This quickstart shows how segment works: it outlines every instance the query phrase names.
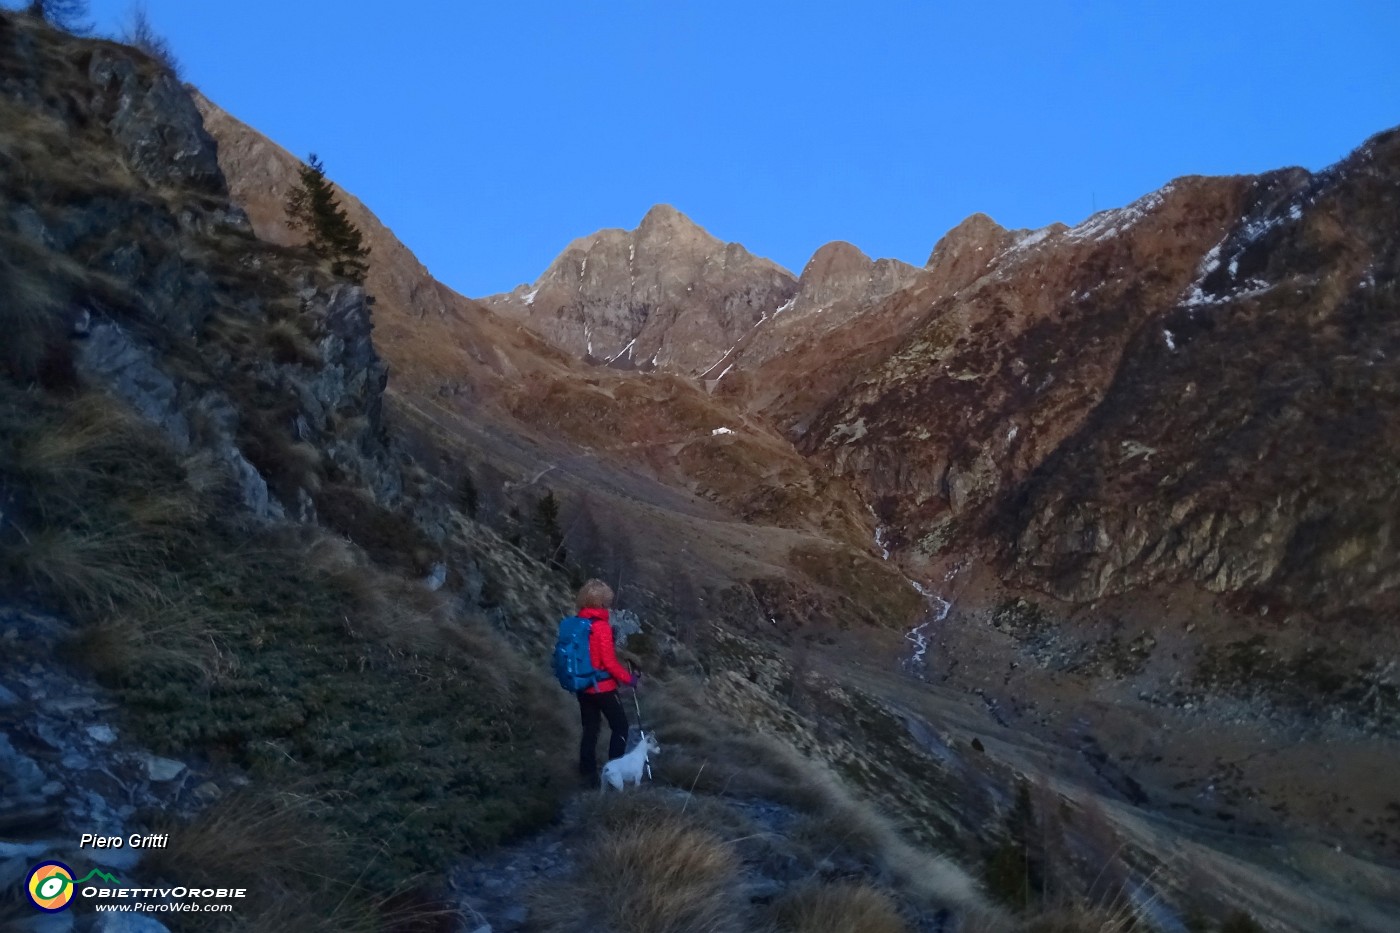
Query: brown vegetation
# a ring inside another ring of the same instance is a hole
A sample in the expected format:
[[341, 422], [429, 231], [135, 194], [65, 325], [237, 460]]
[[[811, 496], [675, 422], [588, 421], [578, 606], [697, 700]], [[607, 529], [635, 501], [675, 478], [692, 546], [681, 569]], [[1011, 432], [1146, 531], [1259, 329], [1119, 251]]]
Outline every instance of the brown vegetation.
[[738, 860], [732, 849], [695, 818], [660, 809], [645, 812], [633, 806], [627, 820], [600, 829], [583, 852], [577, 876], [567, 883], [548, 886], [537, 891], [531, 903], [533, 919], [545, 933], [590, 933], [603, 928], [621, 933], [743, 933], [742, 904], [738, 889]]

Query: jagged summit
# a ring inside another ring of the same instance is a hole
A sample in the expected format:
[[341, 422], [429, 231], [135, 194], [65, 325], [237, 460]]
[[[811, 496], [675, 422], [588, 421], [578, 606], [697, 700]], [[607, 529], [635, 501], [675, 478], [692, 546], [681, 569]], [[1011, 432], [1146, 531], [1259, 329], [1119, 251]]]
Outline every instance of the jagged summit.
[[671, 205], [652, 206], [634, 230], [607, 229], [573, 241], [533, 284], [482, 301], [502, 315], [516, 318], [567, 353], [620, 367], [661, 367], [694, 375], [706, 371], [758, 323], [793, 296], [798, 285], [791, 273], [769, 260], [754, 256], [741, 245], [720, 241]]
[[975, 212], [945, 234], [936, 244], [925, 266], [932, 279], [938, 282], [943, 293], [950, 294], [966, 286], [988, 271], [998, 257], [1028, 231], [1010, 231], [985, 214]]
[[991, 243], [1009, 232], [986, 213], [977, 212], [970, 215], [950, 230], [938, 241], [925, 264], [926, 268], [931, 266], [949, 251], [964, 243]]

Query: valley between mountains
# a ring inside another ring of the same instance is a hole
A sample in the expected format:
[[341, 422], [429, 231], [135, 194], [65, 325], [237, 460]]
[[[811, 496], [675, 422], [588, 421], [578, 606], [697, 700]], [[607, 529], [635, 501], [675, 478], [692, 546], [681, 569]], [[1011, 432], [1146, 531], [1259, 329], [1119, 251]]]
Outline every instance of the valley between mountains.
[[[647, 930], [812, 930], [812, 903], [854, 931], [1391, 931], [1400, 908], [1400, 258], [1400, 129], [1380, 132], [1328, 170], [1182, 179], [1076, 225], [1010, 231], [980, 213], [938, 237], [924, 266], [869, 257], [847, 242], [824, 245], [796, 275], [659, 204], [629, 229], [580, 236], [529, 284], [473, 300], [444, 287], [350, 191], [338, 195], [372, 251], [364, 289], [336, 280], [285, 219], [300, 160], [131, 49], [0, 14], [0, 292], [8, 341], [0, 409], [6, 660], [0, 662], [1, 765], [15, 781], [0, 810], [0, 860], [57, 852], [61, 804], [82, 799], [85, 816], [202, 843], [128, 868], [156, 880], [182, 871], [244, 877], [261, 900], [227, 929], [582, 930], [610, 921], [565, 909], [589, 851], [616, 855], [619, 902], [652, 883], [673, 911]], [[607, 578], [640, 624], [625, 649], [657, 683], [639, 708], [663, 745], [653, 789], [609, 805], [568, 786], [574, 724], [544, 670], [554, 626], [582, 575]], [[685, 885], [654, 880], [626, 840], [649, 832], [696, 858]], [[146, 764], [163, 758], [189, 777], [165, 785]], [[82, 694], [81, 721], [52, 698]]]
[[[1076, 226], [1010, 231], [977, 214], [939, 240], [924, 268], [868, 257], [845, 242], [823, 246], [797, 276], [711, 235], [671, 206], [653, 207], [634, 230], [606, 230], [575, 240], [534, 282], [479, 301], [442, 296], [421, 271], [377, 263], [377, 340], [391, 365], [390, 402], [453, 470], [495, 472], [561, 495], [565, 514], [604, 521], [613, 540], [634, 543], [638, 578], [662, 594], [683, 573], [687, 588], [736, 606], [724, 622], [782, 657], [798, 653], [819, 682], [861, 692], [930, 727], [959, 753], [977, 738], [1008, 789], [1020, 773], [1085, 806], [1104, 806], [1158, 872], [1223, 877], [1256, 915], [1377, 925], [1395, 908], [1396, 804], [1390, 773], [1397, 759], [1396, 529], [1400, 328], [1396, 306], [1400, 133], [1388, 132], [1317, 176], [1293, 168], [1258, 177], [1186, 178]], [[278, 237], [275, 203], [295, 161], [208, 104], [204, 106], [236, 197]], [[363, 210], [383, 256], [403, 255], [391, 235]], [[1358, 880], [1360, 889], [1330, 891], [1321, 878]]]

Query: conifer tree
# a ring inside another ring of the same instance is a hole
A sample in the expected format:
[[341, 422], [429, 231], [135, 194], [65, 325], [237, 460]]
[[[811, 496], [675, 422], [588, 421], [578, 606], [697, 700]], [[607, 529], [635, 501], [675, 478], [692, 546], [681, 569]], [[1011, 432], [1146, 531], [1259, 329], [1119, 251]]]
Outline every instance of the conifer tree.
[[90, 26], [85, 20], [88, 13], [88, 0], [29, 0], [25, 8], [25, 12], [56, 27], [70, 32], [79, 33], [88, 31]]
[[141, 50], [161, 64], [178, 77], [180, 70], [180, 66], [167, 39], [156, 31], [152, 24], [144, 0], [139, 1], [130, 10], [127, 24], [121, 38], [124, 42]]
[[559, 504], [551, 490], [537, 502], [534, 522], [536, 535], [539, 539], [544, 559], [548, 562], [563, 566], [567, 560], [567, 554], [564, 547], [564, 536], [559, 524]]
[[351, 221], [335, 195], [333, 186], [326, 176], [324, 166], [313, 152], [299, 171], [299, 183], [289, 194], [286, 207], [291, 226], [307, 234], [309, 248], [319, 257], [330, 263], [334, 275], [362, 285], [368, 273], [368, 247], [364, 246], [362, 233]]
[[459, 501], [463, 510], [469, 517], [474, 519], [478, 517], [479, 503], [479, 493], [470, 471], [464, 471], [458, 487]]

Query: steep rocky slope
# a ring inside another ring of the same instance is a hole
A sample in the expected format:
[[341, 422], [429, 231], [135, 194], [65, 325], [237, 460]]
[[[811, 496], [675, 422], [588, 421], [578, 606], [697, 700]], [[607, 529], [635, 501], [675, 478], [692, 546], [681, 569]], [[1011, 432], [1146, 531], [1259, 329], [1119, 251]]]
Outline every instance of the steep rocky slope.
[[[391, 418], [438, 481], [452, 489], [474, 474], [486, 506], [507, 520], [512, 510], [527, 514], [547, 489], [564, 501], [564, 527], [599, 524], [606, 546], [580, 544], [574, 552], [626, 550], [644, 584], [661, 591], [684, 566], [700, 588], [756, 587], [768, 597], [767, 618], [792, 619], [790, 576], [805, 580], [797, 589], [819, 593], [828, 610], [874, 623], [887, 611], [900, 622], [917, 612], [918, 601], [893, 569], [873, 558], [864, 546], [873, 530], [868, 512], [844, 484], [819, 471], [771, 426], [716, 400], [694, 381], [663, 369], [639, 373], [621, 358], [608, 367], [570, 337], [556, 348], [512, 318], [508, 300], [474, 302], [440, 286], [364, 204], [345, 193], [346, 208], [373, 248], [367, 287], [374, 295], [374, 339], [392, 371], [386, 395]], [[624, 258], [636, 247], [637, 286], [665, 299], [646, 325], [648, 335], [680, 345], [695, 335], [672, 324], [710, 328], [710, 318], [689, 314], [715, 295], [686, 293], [684, 276], [704, 267], [718, 293], [771, 311], [794, 294], [773, 265], [719, 243], [673, 210], [657, 207], [636, 232], [607, 231], [572, 247], [540, 282], [554, 281], [595, 247], [589, 288], [619, 288], [633, 281]], [[285, 194], [295, 179], [299, 160], [203, 98], [198, 103], [219, 146], [219, 163], [259, 235], [274, 242], [295, 242], [285, 224]], [[870, 289], [869, 273], [860, 272], [813, 300], [854, 296]], [[541, 312], [558, 292], [543, 288], [532, 307]], [[624, 329], [614, 334], [618, 350], [640, 332]], [[854, 603], [844, 589], [871, 597]], [[814, 578], [802, 567], [821, 568]]]
[[767, 314], [700, 378], [709, 389], [731, 398], [746, 396], [752, 405], [758, 393], [748, 374], [778, 356], [791, 356], [794, 346], [817, 341], [857, 319], [864, 319], [870, 307], [921, 278], [919, 269], [891, 259], [872, 260], [854, 246], [840, 241], [822, 245], [807, 263], [799, 279], [796, 294]]
[[881, 514], [895, 547], [918, 558], [987, 543], [1000, 551], [1017, 580], [1079, 602], [1161, 581], [1192, 581], [1213, 591], [1330, 615], [1345, 609], [1372, 613], [1393, 610], [1400, 565], [1391, 535], [1397, 501], [1388, 468], [1396, 453], [1395, 282], [1394, 206], [1400, 172], [1400, 134], [1378, 136], [1345, 162], [1315, 177], [1295, 169], [1257, 178], [1183, 179], [1123, 210], [1099, 214], [1074, 229], [1047, 232], [1016, 243], [976, 284], [931, 306], [928, 319], [887, 360], [860, 377], [816, 421], [803, 447], [859, 483]]
[[[986, 272], [1012, 245], [1031, 235], [1030, 231], [1008, 231], [980, 213], [967, 219], [938, 241], [923, 271], [889, 260], [858, 263], [869, 276], [838, 276], [848, 283], [834, 314], [828, 315], [822, 302], [811, 302], [812, 312], [800, 318], [774, 317], [754, 330], [734, 355], [731, 376], [715, 390], [735, 404], [761, 413], [792, 436], [800, 437], [820, 410], [838, 400], [852, 380], [885, 360], [940, 299], [953, 295]], [[831, 267], [817, 258], [838, 254], [850, 257], [850, 251], [834, 243], [819, 251], [803, 275], [817, 294], [830, 293], [822, 272]]]
[[[802, 445], [840, 472], [857, 474], [888, 527], [895, 548], [934, 554], [952, 539], [950, 523], [984, 505], [997, 483], [990, 476], [1024, 477], [1080, 426], [1117, 371], [1125, 345], [1136, 328], [1134, 316], [1175, 297], [1190, 283], [1200, 256], [1219, 240], [1238, 214], [1241, 181], [1185, 181], [1124, 211], [1124, 230], [1102, 217], [1103, 225], [1058, 233], [1047, 231], [1020, 239], [999, 254], [988, 272], [959, 289], [921, 292], [925, 318], [887, 357], [854, 379], [806, 432]], [[920, 519], [908, 529], [897, 517], [917, 515]]]
[[[395, 384], [449, 397], [468, 394], [478, 401], [495, 399], [499, 386], [556, 367], [563, 355], [518, 327], [502, 321], [477, 304], [442, 285], [368, 208], [350, 193], [336, 189], [352, 221], [363, 231], [372, 255], [366, 289], [376, 301], [376, 343], [392, 360], [402, 348], [410, 348], [420, 364], [396, 373]], [[278, 245], [295, 245], [302, 240], [288, 225], [285, 206], [288, 193], [296, 183], [300, 160], [197, 93], [194, 97], [208, 132], [218, 141], [219, 167], [228, 179], [232, 200], [243, 208], [257, 237]]]

